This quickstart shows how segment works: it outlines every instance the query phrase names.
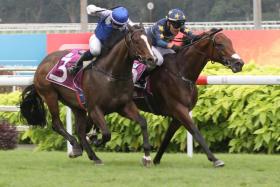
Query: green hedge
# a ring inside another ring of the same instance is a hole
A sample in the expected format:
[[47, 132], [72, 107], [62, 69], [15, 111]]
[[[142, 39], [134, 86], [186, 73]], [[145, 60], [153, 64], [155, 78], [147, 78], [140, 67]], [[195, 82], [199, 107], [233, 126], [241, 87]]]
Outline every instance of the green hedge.
[[[218, 86], [199, 86], [199, 100], [193, 112], [193, 119], [197, 124], [210, 147], [211, 150], [222, 152], [255, 152], [280, 153], [280, 90], [279, 86]], [[139, 125], [127, 119], [120, 117], [118, 114], [115, 113], [105, 116], [112, 133], [112, 140], [106, 145], [105, 150], [126, 151], [136, 151], [141, 150], [142, 138]], [[66, 143], [63, 138], [52, 131], [50, 123], [45, 129], [35, 128], [26, 132], [21, 136], [22, 140], [29, 138], [34, 143], [39, 144], [38, 149], [49, 150], [61, 150], [66, 149]], [[148, 123], [149, 138], [154, 150], [158, 149], [170, 120], [164, 117], [142, 112]], [[243, 70], [240, 74], [254, 75], [269, 74], [279, 75], [280, 68], [274, 67], [257, 66], [253, 64], [246, 64]], [[180, 128], [176, 133], [169, 148], [170, 151], [184, 151], [186, 146], [186, 129]], [[203, 73], [206, 75], [221, 75], [232, 74], [231, 71], [217, 64], [208, 64]], [[1, 94], [0, 101], [0, 105], [17, 105], [20, 92], [14, 92], [9, 94]], [[8, 120], [13, 124], [22, 124], [17, 113], [5, 113], [1, 112], [0, 117]], [[61, 106], [63, 109], [61, 113], [61, 118], [65, 124], [65, 108]], [[195, 144], [196, 150], [200, 150], [199, 145]]]

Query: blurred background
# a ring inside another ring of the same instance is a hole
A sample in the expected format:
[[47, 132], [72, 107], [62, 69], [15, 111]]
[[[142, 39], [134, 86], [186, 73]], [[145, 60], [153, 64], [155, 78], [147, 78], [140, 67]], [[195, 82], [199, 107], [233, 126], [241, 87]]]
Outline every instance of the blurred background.
[[[88, 0], [87, 4], [94, 4], [98, 6], [108, 8], [120, 5], [127, 7], [130, 13], [131, 19], [136, 22], [153, 22], [165, 16], [170, 8], [180, 8], [187, 14], [187, 21], [194, 22], [221, 21], [248, 21], [253, 20], [253, 4], [254, 0], [192, 0], [140, 0], [136, 1], [128, 0]], [[80, 22], [80, 16], [87, 13], [85, 12], [80, 12], [81, 5], [87, 1], [85, 0], [15, 0], [1, 0], [0, 5], [0, 23], [76, 23]], [[280, 0], [262, 0], [262, 19], [266, 21], [276, 20], [280, 20]], [[92, 16], [88, 22], [94, 22], [97, 20]]]

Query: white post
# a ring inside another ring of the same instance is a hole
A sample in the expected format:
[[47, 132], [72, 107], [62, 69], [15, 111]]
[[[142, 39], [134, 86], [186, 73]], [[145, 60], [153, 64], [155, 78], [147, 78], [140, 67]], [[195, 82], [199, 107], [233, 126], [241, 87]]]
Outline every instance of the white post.
[[[71, 109], [68, 107], [66, 107], [66, 129], [69, 134], [72, 135], [72, 124]], [[68, 154], [72, 152], [72, 146], [68, 140], [67, 142], [67, 152]]]
[[81, 30], [83, 32], [87, 32], [88, 30], [88, 18], [86, 8], [88, 3], [87, 0], [80, 0], [80, 14]]
[[261, 5], [262, 1], [260, 0], [253, 0], [253, 9], [254, 21], [255, 29], [261, 29], [262, 27], [262, 3]]
[[[193, 138], [191, 134], [191, 132], [190, 134], [187, 130], [187, 155], [192, 158], [193, 154]], [[192, 112], [191, 112], [189, 114], [192, 118]]]

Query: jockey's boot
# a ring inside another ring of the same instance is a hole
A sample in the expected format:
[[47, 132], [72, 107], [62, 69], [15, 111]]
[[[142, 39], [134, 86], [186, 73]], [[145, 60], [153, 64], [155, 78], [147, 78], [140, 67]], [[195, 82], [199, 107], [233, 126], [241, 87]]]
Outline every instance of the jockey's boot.
[[149, 74], [150, 74], [150, 70], [149, 72], [146, 68], [145, 70], [142, 74], [138, 81], [135, 83], [135, 87], [143, 89], [147, 88], [146, 87], [146, 82], [147, 84], [146, 79]]
[[73, 66], [68, 69], [69, 73], [73, 75], [75, 75], [83, 66], [83, 61], [85, 61], [92, 60], [94, 56], [91, 54], [90, 50], [87, 50], [87, 51], [83, 53], [79, 59]]

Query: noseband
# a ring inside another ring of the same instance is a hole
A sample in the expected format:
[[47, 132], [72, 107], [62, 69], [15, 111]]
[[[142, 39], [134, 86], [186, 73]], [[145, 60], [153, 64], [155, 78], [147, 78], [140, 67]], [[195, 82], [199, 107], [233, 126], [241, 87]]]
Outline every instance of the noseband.
[[133, 32], [128, 32], [127, 36], [125, 36], [125, 44], [128, 50], [130, 50], [131, 49], [134, 54], [132, 58], [132, 60], [136, 60], [136, 59], [140, 61], [141, 62], [143, 62], [143, 58], [142, 55], [141, 55], [138, 53], [134, 44], [134, 42], [132, 42], [132, 38], [135, 33], [138, 32], [143, 32], [144, 30], [144, 32], [146, 31], [142, 28], [137, 29], [133, 30]]

